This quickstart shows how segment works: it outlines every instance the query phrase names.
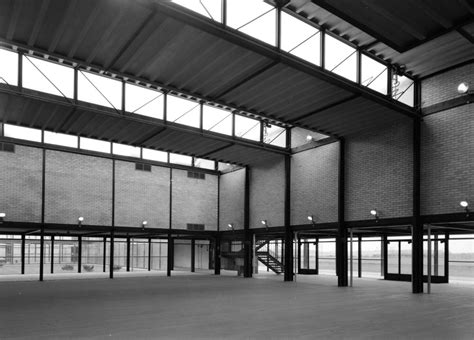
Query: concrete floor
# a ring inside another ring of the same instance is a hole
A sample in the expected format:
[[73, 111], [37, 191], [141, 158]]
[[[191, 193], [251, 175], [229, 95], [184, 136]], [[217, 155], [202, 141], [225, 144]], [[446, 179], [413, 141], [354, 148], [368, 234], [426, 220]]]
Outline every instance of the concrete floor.
[[445, 339], [472, 339], [474, 334], [474, 285], [433, 285], [433, 294], [414, 295], [410, 293], [410, 283], [393, 282], [369, 279], [355, 279], [353, 288], [337, 288], [335, 276], [298, 276], [296, 283], [282, 282], [282, 276], [263, 275], [250, 279], [232, 276], [182, 273], [169, 278], [161, 276], [119, 277], [113, 280], [106, 279], [56, 280], [40, 282], [0, 282], [0, 339], [21, 338], [41, 339], [76, 338], [100, 338], [111, 337], [121, 339], [152, 338], [194, 339], [199, 338], [239, 338], [378, 339], [382, 338]]

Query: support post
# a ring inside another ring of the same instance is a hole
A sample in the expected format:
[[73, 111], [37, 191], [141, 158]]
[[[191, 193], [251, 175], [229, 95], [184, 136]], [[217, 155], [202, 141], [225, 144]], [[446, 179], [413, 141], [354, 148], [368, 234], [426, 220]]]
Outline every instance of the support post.
[[444, 255], [445, 253], [444, 260], [444, 268], [445, 272], [444, 274], [449, 283], [449, 233], [445, 233], [445, 249]]
[[421, 146], [421, 119], [414, 119], [413, 122], [413, 220], [412, 227], [413, 225], [412, 240], [412, 293], [423, 293], [423, 225], [421, 221], [420, 206], [420, 179], [421, 173], [420, 168]]
[[439, 244], [438, 235], [439, 234], [435, 234], [433, 238], [434, 238], [433, 247], [433, 258], [434, 276], [439, 276], [439, 247], [438, 242]]
[[[291, 160], [290, 155], [285, 155], [285, 189], [284, 212], [285, 238], [284, 239], [285, 244], [284, 263], [284, 281], [293, 281], [294, 277], [293, 260], [294, 255], [293, 252], [293, 246], [294, 242], [293, 237], [293, 232], [291, 227], [290, 212], [290, 202], [291, 170]], [[288, 138], [289, 133], [288, 132], [287, 137]], [[288, 146], [288, 139], [287, 144]]]
[[106, 270], [106, 248], [107, 244], [106, 242], [107, 238], [105, 237], [103, 237], [103, 271], [105, 274]]
[[383, 237], [382, 235], [381, 254], [381, 276], [385, 278], [387, 273], [388, 265], [388, 242], [387, 237], [385, 234]]
[[195, 243], [195, 239], [192, 239], [191, 242], [191, 272], [195, 272]]
[[78, 236], [78, 273], [81, 273], [82, 268], [82, 236]]
[[354, 286], [353, 285], [353, 230], [351, 227], [350, 232], [350, 287]]
[[[44, 239], [45, 207], [45, 194], [46, 190], [45, 186], [46, 156], [46, 149], [43, 149], [42, 152], [42, 203], [41, 220], [40, 247], [40, 260], [39, 277], [39, 281], [43, 281], [44, 261]], [[42, 132], [42, 139], [44, 135]], [[22, 69], [20, 73], [22, 73]], [[20, 56], [21, 58], [21, 53]], [[21, 64], [20, 67], [21, 69]]]
[[215, 247], [214, 252], [214, 274], [216, 275], [220, 275], [221, 267], [221, 259], [220, 255], [221, 247], [221, 241], [219, 233], [218, 235], [216, 235], [214, 246]]
[[126, 253], [127, 251], [126, 260], [126, 271], [128, 272], [130, 271], [130, 267], [131, 249], [131, 240], [129, 236], [126, 239]]
[[431, 225], [428, 224], [427, 229], [428, 238], [427, 241], [427, 293], [431, 295], [431, 266], [432, 260], [431, 258], [432, 254], [431, 235]]
[[26, 236], [23, 234], [21, 237], [21, 274], [25, 274], [25, 252]]
[[151, 265], [152, 251], [152, 247], [151, 238], [149, 238], [148, 241], [148, 271], [151, 271]]
[[252, 277], [252, 253], [251, 249], [252, 237], [250, 230], [250, 184], [250, 170], [248, 166], [246, 166], [245, 178], [244, 201], [244, 263], [244, 277]]
[[109, 278], [112, 279], [113, 279], [114, 275], [113, 266], [114, 268], [114, 229], [112, 229], [110, 239], [110, 243], [109, 262]]
[[52, 275], [54, 272], [54, 236], [51, 236], [50, 256], [50, 271]]
[[359, 236], [358, 239], [358, 277], [361, 278], [362, 276], [362, 236]]
[[171, 238], [171, 233], [169, 233], [168, 238], [168, 242], [167, 267], [167, 275], [168, 277], [171, 276], [171, 272], [173, 268], [174, 247], [174, 241], [172, 237]]
[[344, 287], [348, 285], [347, 254], [347, 231], [345, 227], [345, 140], [340, 137], [339, 144], [339, 158], [338, 181], [338, 231], [336, 239], [336, 271], [338, 278], [338, 287]]
[[315, 246], [316, 250], [315, 248], [316, 254], [316, 274], [319, 274], [319, 239], [318, 236], [316, 239]]

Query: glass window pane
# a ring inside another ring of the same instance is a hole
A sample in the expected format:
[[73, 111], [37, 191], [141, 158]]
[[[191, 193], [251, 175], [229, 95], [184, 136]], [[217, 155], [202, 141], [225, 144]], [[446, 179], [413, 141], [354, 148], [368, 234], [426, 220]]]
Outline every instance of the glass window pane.
[[235, 136], [253, 140], [256, 141], [260, 141], [260, 121], [242, 116], [238, 115], [235, 115]]
[[101, 76], [80, 70], [78, 73], [78, 100], [84, 101], [95, 104], [109, 107], [121, 110], [122, 92], [122, 82]]
[[219, 22], [222, 22], [221, 11], [221, 0], [171, 0], [174, 2], [195, 12], [212, 19]]
[[190, 126], [198, 128], [200, 127], [200, 105], [198, 102], [186, 99], [171, 95], [167, 95], [167, 121], [173, 122]]
[[18, 54], [14, 52], [3, 49], [0, 49], [0, 83], [5, 83], [11, 85], [18, 86]]
[[286, 147], [286, 130], [284, 127], [280, 127], [275, 125], [265, 124], [264, 127], [263, 135], [263, 139], [264, 143], [282, 147]]
[[414, 81], [407, 77], [403, 76], [394, 75], [392, 81], [392, 97], [397, 100], [405, 104], [414, 107]]
[[60, 96], [65, 96], [72, 99], [74, 95], [74, 70], [71, 68], [29, 56], [23, 56], [23, 85], [24, 87]]
[[170, 163], [185, 165], [190, 166], [192, 165], [192, 157], [190, 156], [183, 155], [172, 153], [169, 154], [170, 159]]
[[325, 68], [330, 71], [355, 82], [356, 80], [357, 58], [356, 49], [331, 36], [328, 33], [325, 37]]
[[194, 166], [196, 167], [213, 170], [215, 169], [215, 161], [204, 159], [199, 158], [195, 158], [194, 161]]
[[387, 67], [383, 64], [378, 62], [372, 58], [371, 58], [363, 54], [361, 56], [361, 84], [370, 88], [383, 94], [387, 94], [387, 78], [388, 74], [387, 71]]
[[23, 127], [13, 125], [5, 124], [4, 125], [4, 136], [7, 137], [15, 138], [33, 141], [37, 142], [41, 142], [42, 140], [42, 132], [41, 130]]
[[275, 45], [276, 39], [276, 26], [275, 22], [276, 18], [276, 11], [274, 7], [262, 1], [248, 0], [227, 0], [227, 25], [244, 33], [254, 37], [268, 44]]
[[163, 110], [164, 94], [160, 91], [152, 90], [144, 87], [133, 85], [126, 83], [125, 94], [125, 110], [129, 112], [147, 116], [160, 119], [163, 119]]
[[77, 148], [78, 144], [78, 137], [76, 136], [59, 133], [56, 133], [48, 131], [44, 131], [44, 142], [46, 143], [53, 144], [70, 147], [75, 148]]
[[111, 144], [110, 142], [93, 139], [84, 137], [80, 137], [80, 148], [82, 149], [106, 153], [110, 153], [111, 148]]
[[281, 33], [281, 49], [314, 64], [320, 65], [320, 31], [316, 28], [300, 20], [289, 14], [282, 12], [281, 15], [282, 24]]
[[168, 162], [168, 153], [163, 151], [156, 150], [144, 148], [142, 148], [142, 158], [145, 159], [157, 161], [162, 162]]
[[232, 135], [232, 112], [219, 108], [207, 105], [204, 105], [203, 110], [203, 129], [211, 131], [228, 135]]
[[114, 154], [131, 157], [135, 157], [139, 158], [140, 156], [140, 148], [122, 144], [114, 143], [113, 144], [113, 154]]

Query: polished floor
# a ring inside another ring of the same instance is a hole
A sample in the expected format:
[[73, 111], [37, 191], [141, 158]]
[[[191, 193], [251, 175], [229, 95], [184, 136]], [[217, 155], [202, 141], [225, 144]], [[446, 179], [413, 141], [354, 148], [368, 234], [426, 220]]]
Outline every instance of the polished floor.
[[370, 279], [355, 279], [353, 287], [337, 288], [335, 276], [298, 276], [297, 282], [281, 282], [282, 276], [260, 275], [250, 280], [235, 276], [180, 273], [169, 278], [164, 276], [121, 277], [114, 279], [49, 280], [42, 282], [0, 282], [0, 339], [16, 339], [21, 338], [40, 339], [89, 338], [145, 339], [160, 338], [168, 339], [273, 338], [298, 339], [472, 339], [474, 335], [474, 285], [457, 284], [433, 285], [431, 294], [414, 295], [410, 293], [410, 283], [393, 282]]

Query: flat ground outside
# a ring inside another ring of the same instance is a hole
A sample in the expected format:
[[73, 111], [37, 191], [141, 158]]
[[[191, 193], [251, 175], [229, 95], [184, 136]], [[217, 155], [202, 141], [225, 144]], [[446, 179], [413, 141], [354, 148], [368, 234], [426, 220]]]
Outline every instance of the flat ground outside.
[[457, 284], [433, 285], [433, 294], [410, 294], [410, 283], [385, 281], [370, 279], [355, 279], [353, 288], [337, 288], [334, 276], [298, 276], [296, 282], [282, 282], [280, 277], [263, 275], [258, 278], [246, 279], [235, 276], [181, 273], [171, 277], [160, 276], [120, 277], [113, 279], [54, 280], [41, 282], [0, 282], [0, 334], [2, 339], [21, 338], [42, 339], [61, 338], [173, 338], [177, 339], [202, 338], [352, 338], [365, 339], [370, 338], [471, 339], [474, 331], [474, 286]]

